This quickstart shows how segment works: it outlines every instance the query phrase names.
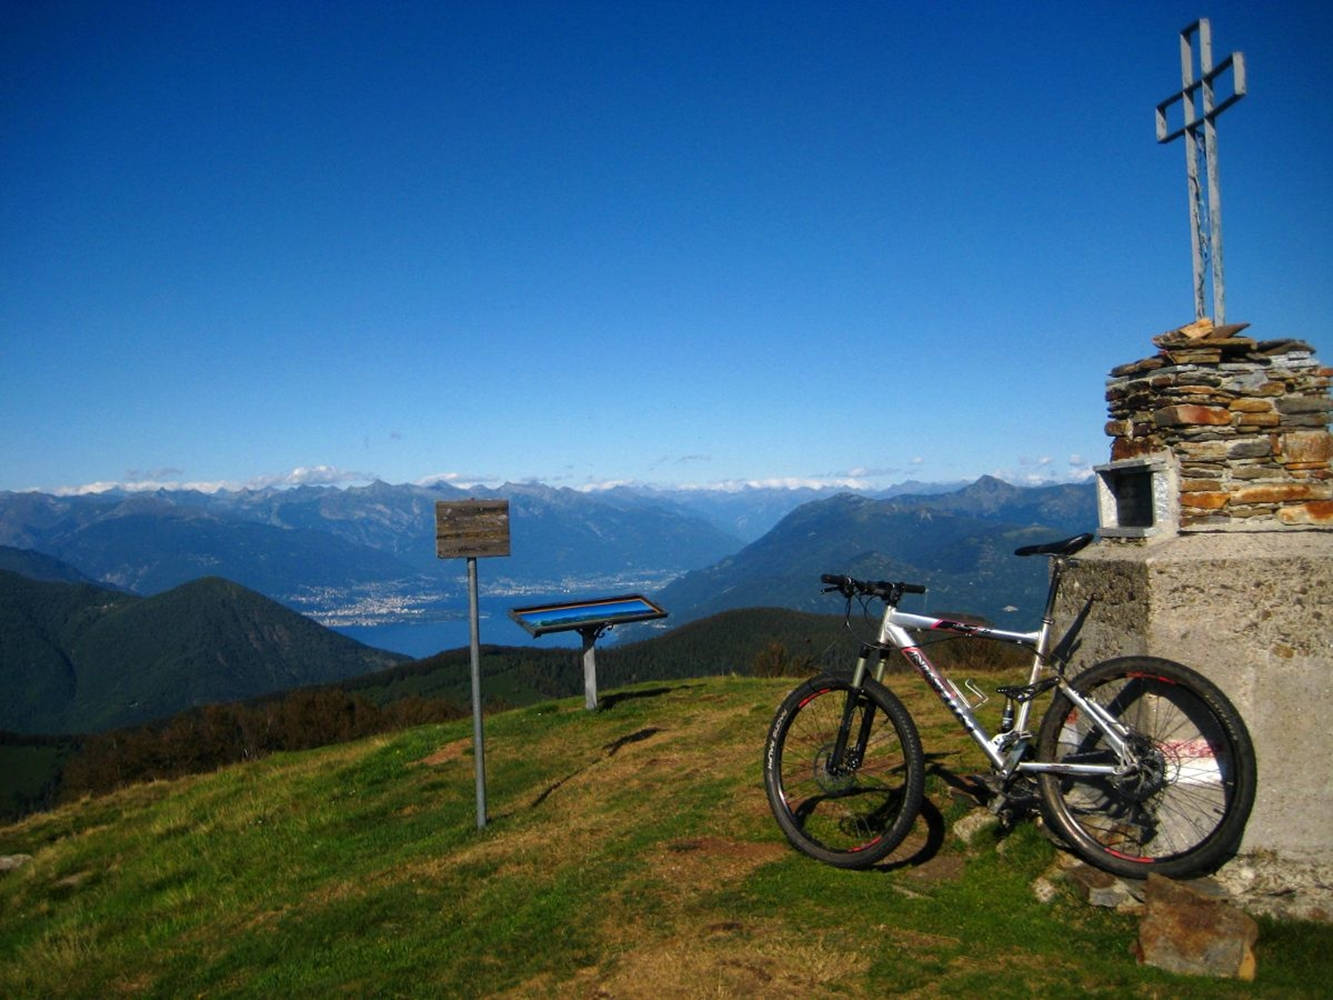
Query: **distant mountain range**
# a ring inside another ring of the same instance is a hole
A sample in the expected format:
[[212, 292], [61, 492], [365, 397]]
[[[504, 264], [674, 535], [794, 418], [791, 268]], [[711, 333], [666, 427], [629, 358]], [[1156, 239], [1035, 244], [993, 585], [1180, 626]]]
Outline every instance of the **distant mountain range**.
[[204, 576], [222, 577], [320, 618], [326, 604], [355, 591], [401, 594], [431, 592], [456, 602], [462, 592], [459, 561], [435, 558], [434, 507], [437, 500], [502, 497], [510, 500], [511, 557], [487, 561], [487, 584], [512, 593], [582, 593], [614, 587], [661, 592], [673, 625], [727, 608], [768, 604], [824, 611], [816, 585], [821, 571], [912, 576], [933, 586], [931, 600], [996, 616], [1012, 605], [1026, 612], [1045, 570], [1039, 563], [1016, 563], [1007, 553], [1020, 541], [1088, 529], [1097, 523], [1092, 484], [1022, 488], [985, 477], [961, 488], [907, 483], [874, 497], [823, 490], [762, 489], [656, 491], [626, 488], [588, 493], [530, 483], [467, 491], [448, 486], [308, 487], [213, 493], [169, 491], [68, 496], [0, 491], [0, 545], [38, 551], [66, 563], [87, 580], [142, 595], [159, 594]]
[[531, 484], [465, 491], [446, 486], [423, 487], [379, 483], [357, 488], [308, 487], [208, 494], [188, 490], [61, 496], [47, 494], [0, 492], [0, 545], [37, 550], [68, 563], [93, 580], [149, 596], [205, 575], [223, 576], [283, 602], [312, 589], [345, 590], [396, 581], [404, 586], [430, 585], [459, 574], [459, 565], [435, 557], [435, 502], [473, 497], [503, 497], [510, 501], [511, 556], [488, 565], [488, 578], [516, 580], [553, 590], [569, 579], [653, 573], [662, 578], [713, 562], [737, 548], [742, 542], [702, 515], [661, 497], [617, 491], [589, 494]]
[[928, 585], [926, 598], [910, 598], [903, 608], [974, 613], [1013, 627], [1036, 627], [1046, 589], [1047, 567], [1044, 560], [1013, 557], [1015, 547], [1094, 529], [1097, 524], [1095, 493], [1091, 484], [1019, 488], [989, 476], [962, 489], [947, 493], [876, 499], [847, 493], [800, 506], [757, 541], [712, 566], [687, 573], [656, 595], [676, 624], [731, 608], [765, 605], [829, 613], [838, 602], [820, 591], [820, 574], [837, 573], [872, 579], [901, 580]]
[[836, 495], [836, 490], [756, 488], [733, 490], [654, 490], [623, 488], [591, 493], [532, 484], [463, 490], [448, 486], [391, 485], [379, 482], [359, 488], [309, 487], [206, 493], [194, 491], [116, 492], [69, 496], [27, 492], [0, 492], [0, 545], [40, 551], [75, 568], [89, 580], [149, 596], [205, 575], [222, 576], [285, 603], [307, 607], [309, 593], [389, 586], [400, 592], [456, 585], [461, 566], [435, 558], [435, 502], [473, 497], [510, 500], [511, 556], [488, 563], [487, 580], [551, 592], [597, 579], [626, 580], [650, 589], [683, 572], [712, 564], [758, 538], [800, 504]]
[[191, 706], [242, 699], [299, 686], [336, 681], [399, 664], [408, 658], [368, 648], [235, 583], [213, 577], [199, 579], [149, 598], [59, 578], [48, 558], [0, 549], [0, 563], [43, 571], [45, 580], [0, 569], [0, 730], [33, 733], [85, 732], [122, 726], [166, 716]]
[[[441, 579], [445, 572], [434, 556], [434, 501], [468, 495], [455, 489], [376, 485], [358, 489], [308, 488], [211, 495], [189, 492], [75, 497], [0, 492], [0, 569], [0, 728], [26, 732], [92, 731], [148, 720], [195, 705], [356, 677], [408, 659], [356, 644], [277, 603], [302, 588], [348, 589], [393, 581]], [[1035, 625], [1046, 578], [1045, 560], [1013, 558], [1017, 546], [1090, 529], [1096, 525], [1095, 495], [1091, 484], [1022, 488], [986, 476], [962, 489], [885, 497], [824, 495], [787, 510], [772, 492], [713, 497], [638, 494], [622, 490], [599, 495], [525, 485], [487, 492], [510, 499], [513, 558], [495, 561], [511, 579], [553, 580], [634, 572], [676, 579], [656, 593], [675, 626], [731, 609], [770, 607], [836, 614], [839, 602], [820, 592], [819, 574], [831, 572], [925, 583], [931, 590], [921, 604], [932, 611], [971, 612], [1014, 626]], [[718, 527], [724, 522], [753, 524], [776, 515], [782, 519], [748, 546]]]
[[[621, 487], [610, 493], [626, 497], [649, 497], [696, 514], [745, 544], [755, 541], [766, 533], [791, 511], [804, 504], [832, 497], [844, 492], [846, 488], [780, 487], [748, 486], [736, 489], [692, 489], [656, 490], [637, 487]], [[928, 495], [953, 492], [966, 486], [967, 482], [945, 483], [926, 483], [909, 481], [863, 494], [880, 500], [902, 495]]]

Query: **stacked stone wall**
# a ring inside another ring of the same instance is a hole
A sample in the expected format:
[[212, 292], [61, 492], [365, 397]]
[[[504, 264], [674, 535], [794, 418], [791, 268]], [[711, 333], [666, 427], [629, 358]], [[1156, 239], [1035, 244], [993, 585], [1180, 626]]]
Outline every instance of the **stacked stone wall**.
[[1259, 765], [1258, 793], [1238, 858], [1218, 873], [1234, 891], [1281, 912], [1327, 920], [1333, 912], [1333, 787], [1326, 778], [1331, 734], [1323, 721], [1333, 712], [1333, 438], [1330, 434], [1332, 368], [1321, 365], [1309, 344], [1294, 340], [1258, 341], [1240, 335], [1243, 326], [1216, 327], [1204, 320], [1154, 338], [1158, 354], [1114, 369], [1107, 383], [1111, 463], [1098, 468], [1102, 540], [1082, 551], [1067, 575], [1055, 610], [1057, 634], [1080, 622], [1072, 665], [1077, 670], [1109, 657], [1139, 654], [1163, 656], [1197, 668], [1217, 684], [1239, 709], [1253, 738]]
[[1309, 344], [1296, 340], [1258, 341], [1236, 335], [1243, 327], [1207, 328], [1202, 331], [1184, 328], [1153, 339], [1161, 349], [1157, 355], [1113, 369], [1106, 389], [1112, 462], [1168, 455], [1177, 464], [1180, 530], [1273, 530], [1333, 526], [1333, 437], [1327, 429], [1333, 405], [1329, 392], [1333, 369], [1320, 364]]

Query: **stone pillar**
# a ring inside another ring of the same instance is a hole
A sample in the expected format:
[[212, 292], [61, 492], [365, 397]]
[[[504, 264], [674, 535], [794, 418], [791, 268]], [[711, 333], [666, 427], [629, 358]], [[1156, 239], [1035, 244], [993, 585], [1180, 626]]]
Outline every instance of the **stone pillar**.
[[1328, 392], [1333, 369], [1322, 367], [1309, 344], [1294, 339], [1259, 342], [1239, 335], [1245, 324], [1215, 328], [1203, 322], [1153, 338], [1161, 348], [1157, 355], [1113, 369], [1106, 394], [1110, 419], [1105, 430], [1112, 438], [1111, 463], [1098, 467], [1103, 536], [1132, 537], [1180, 531], [1260, 531], [1310, 527], [1333, 527], [1333, 439], [1326, 427], [1333, 404]]
[[1320, 365], [1309, 345], [1299, 341], [1255, 341], [1238, 335], [1243, 326], [1216, 328], [1204, 321], [1156, 338], [1159, 354], [1112, 370], [1107, 386], [1111, 462], [1099, 468], [1100, 540], [1081, 554], [1060, 597], [1057, 626], [1067, 626], [1090, 599], [1093, 603], [1073, 665], [1080, 668], [1113, 656], [1141, 653], [1177, 660], [1209, 676], [1241, 710], [1257, 748], [1259, 776], [1256, 802], [1241, 849], [1242, 856], [1271, 858], [1316, 871], [1333, 886], [1333, 743], [1328, 720], [1333, 717], [1333, 441], [1328, 430], [1332, 369]]

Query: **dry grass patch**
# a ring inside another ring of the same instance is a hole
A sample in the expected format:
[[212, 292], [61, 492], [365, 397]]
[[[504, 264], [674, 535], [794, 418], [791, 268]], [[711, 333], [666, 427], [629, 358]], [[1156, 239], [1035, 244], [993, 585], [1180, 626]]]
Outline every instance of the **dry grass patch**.
[[417, 765], [438, 767], [463, 758], [472, 746], [472, 738], [468, 737], [455, 740], [446, 744], [433, 753], [415, 762]]
[[771, 928], [721, 926], [695, 928], [687, 933], [651, 941], [651, 929], [631, 928], [624, 949], [609, 955], [601, 964], [580, 970], [572, 979], [561, 981], [544, 973], [501, 995], [506, 998], [585, 997], [591, 1000], [751, 1000], [788, 1000], [841, 993], [840, 983], [862, 980], [869, 963], [866, 958], [828, 947], [818, 940], [796, 940]]
[[591, 996], [632, 1000], [655, 998], [755, 998], [773, 1000], [828, 995], [839, 981], [862, 978], [869, 962], [814, 941], [760, 939], [741, 931], [714, 932], [704, 928], [700, 933], [666, 941], [654, 947], [637, 949], [619, 956], [611, 968], [598, 977], [597, 990]]
[[759, 866], [780, 859], [789, 852], [784, 842], [742, 842], [714, 836], [671, 842], [651, 858], [651, 867], [670, 876], [675, 883], [695, 887], [696, 891], [708, 892], [741, 881]]

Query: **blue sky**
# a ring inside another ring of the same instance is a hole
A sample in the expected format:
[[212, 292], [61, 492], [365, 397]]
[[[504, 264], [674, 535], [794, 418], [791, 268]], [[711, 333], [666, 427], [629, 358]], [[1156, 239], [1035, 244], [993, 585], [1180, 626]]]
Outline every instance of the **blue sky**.
[[988, 472], [1015, 482], [1076, 479], [1109, 456], [1103, 388], [1109, 368], [1153, 353], [1152, 335], [1193, 320], [1183, 146], [1156, 144], [1153, 109], [1180, 86], [1178, 32], [1201, 15], [1211, 17], [1216, 58], [1245, 53], [1250, 93], [1219, 120], [1228, 315], [1260, 339], [1300, 336], [1333, 360], [1333, 109], [1333, 6], [1326, 3], [431, 3], [141, 2], [0, 4], [0, 489], [70, 489], [97, 484], [228, 484], [535, 480], [579, 488], [624, 481], [659, 485], [969, 479]]

